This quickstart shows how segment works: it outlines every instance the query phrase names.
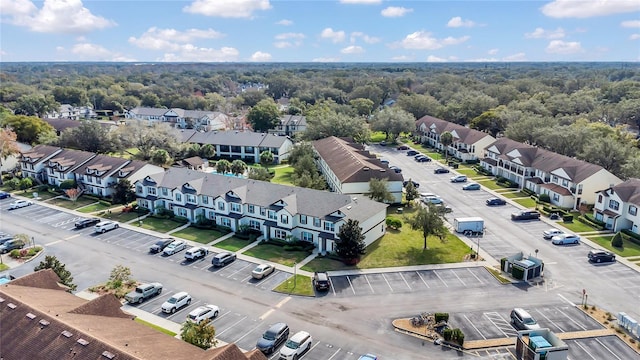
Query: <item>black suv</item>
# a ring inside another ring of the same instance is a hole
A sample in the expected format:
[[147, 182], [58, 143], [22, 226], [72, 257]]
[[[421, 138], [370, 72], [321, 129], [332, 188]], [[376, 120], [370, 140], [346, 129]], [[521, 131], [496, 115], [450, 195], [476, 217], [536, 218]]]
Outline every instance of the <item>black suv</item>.
[[84, 228], [98, 224], [101, 220], [98, 218], [85, 218], [76, 222], [74, 225], [76, 229], [80, 229]]
[[316, 290], [328, 290], [330, 287], [330, 283], [328, 274], [325, 272], [315, 272], [313, 278], [313, 283]]
[[511, 214], [511, 219], [514, 220], [538, 220], [540, 217], [540, 213], [536, 211], [532, 210], [524, 210]]
[[281, 344], [287, 340], [290, 331], [288, 325], [285, 323], [276, 323], [271, 326], [263, 335], [261, 339], [257, 343], [255, 347], [264, 353], [269, 354], [274, 352]]
[[175, 240], [176, 239], [170, 238], [166, 238], [168, 239], [162, 239], [158, 241], [153, 245], [150, 247], [149, 252], [152, 253], [159, 253], [163, 251], [167, 246]]
[[451, 172], [447, 169], [442, 167], [437, 167], [439, 168], [434, 169], [434, 174], [441, 174], [447, 173]]
[[616, 259], [615, 254], [612, 253], [608, 251], [598, 250], [590, 250], [588, 254], [588, 258], [590, 262], [600, 263], [603, 262], [614, 262]]

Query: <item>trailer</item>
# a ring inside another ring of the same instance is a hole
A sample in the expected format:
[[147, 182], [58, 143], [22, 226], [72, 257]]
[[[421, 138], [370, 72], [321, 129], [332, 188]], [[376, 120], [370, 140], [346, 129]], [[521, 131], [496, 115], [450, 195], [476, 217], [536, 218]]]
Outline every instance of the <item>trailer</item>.
[[462, 233], [466, 235], [482, 234], [484, 231], [484, 222], [483, 218], [479, 217], [466, 217], [464, 218], [454, 218], [454, 230], [458, 233]]

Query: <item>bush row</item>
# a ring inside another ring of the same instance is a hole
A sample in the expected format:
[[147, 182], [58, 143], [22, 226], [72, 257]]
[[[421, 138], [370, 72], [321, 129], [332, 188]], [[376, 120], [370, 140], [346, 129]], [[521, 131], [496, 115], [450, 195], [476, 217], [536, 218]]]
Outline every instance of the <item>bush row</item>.
[[501, 186], [509, 188], [518, 188], [519, 186], [518, 184], [510, 180], [503, 177], [497, 177], [496, 179], [496, 183]]
[[622, 229], [621, 232], [623, 235], [624, 240], [627, 240], [638, 245], [640, 245], [640, 235], [632, 232], [630, 230], [626, 229]]
[[593, 221], [585, 215], [586, 216], [580, 216], [576, 219], [580, 222], [586, 224], [595, 228], [596, 229], [604, 229], [604, 222], [602, 225], [598, 223]]
[[464, 341], [464, 335], [461, 329], [457, 328], [453, 329], [445, 329], [443, 333], [443, 336], [445, 341], [454, 342], [461, 346], [463, 345]]

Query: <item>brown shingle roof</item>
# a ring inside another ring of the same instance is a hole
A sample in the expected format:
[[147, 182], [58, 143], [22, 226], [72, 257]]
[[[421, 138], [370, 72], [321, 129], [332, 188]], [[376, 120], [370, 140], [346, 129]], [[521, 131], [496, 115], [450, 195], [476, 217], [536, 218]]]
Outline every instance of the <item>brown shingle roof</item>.
[[90, 152], [70, 149], [64, 149], [48, 161], [59, 164], [61, 166], [65, 167], [69, 166], [73, 168], [73, 167], [78, 166], [87, 161], [97, 155]]
[[89, 175], [100, 177], [102, 178], [107, 176], [113, 172], [129, 162], [129, 160], [117, 157], [113, 157], [105, 155], [97, 155], [92, 159], [87, 162], [74, 171], [76, 173], [85, 175], [88, 174], [87, 170], [97, 171], [98, 172], [105, 172], [99, 176], [94, 172]]
[[567, 189], [566, 188], [556, 184], [546, 183], [547, 184], [542, 184], [540, 185], [541, 187], [549, 189], [551, 191], [563, 196], [569, 196], [573, 194]]
[[633, 178], [628, 180], [613, 187], [612, 186], [613, 191], [618, 194], [618, 195], [622, 201], [640, 206], [640, 179]]
[[29, 158], [35, 161], [44, 157], [51, 156], [56, 152], [61, 150], [61, 148], [53, 146], [43, 145], [39, 145], [31, 149], [22, 153], [23, 159]]
[[451, 132], [457, 142], [463, 143], [468, 145], [472, 145], [486, 137], [491, 137], [491, 135], [486, 133], [444, 120], [426, 115], [416, 121], [416, 127], [419, 128], [421, 124], [425, 125], [427, 129], [433, 128], [437, 134], [441, 134], [444, 132]]
[[53, 127], [56, 131], [60, 133], [67, 129], [79, 127], [81, 123], [82, 122], [71, 119], [65, 118], [44, 118], [43, 120]]

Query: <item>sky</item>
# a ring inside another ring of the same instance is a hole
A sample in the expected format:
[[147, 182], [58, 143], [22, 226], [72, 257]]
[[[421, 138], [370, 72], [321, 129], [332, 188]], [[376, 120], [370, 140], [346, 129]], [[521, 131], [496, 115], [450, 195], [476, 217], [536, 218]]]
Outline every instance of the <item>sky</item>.
[[640, 61], [640, 0], [501, 0], [497, 1], [431, 0], [398, 1], [378, 0], [43, 0], [0, 0], [0, 62], [64, 61], [155, 62], [473, 62], [556, 61]]

